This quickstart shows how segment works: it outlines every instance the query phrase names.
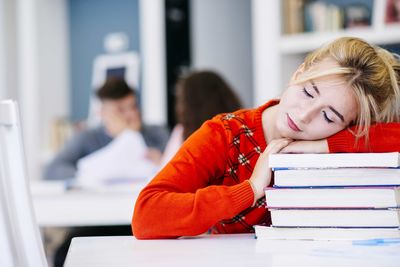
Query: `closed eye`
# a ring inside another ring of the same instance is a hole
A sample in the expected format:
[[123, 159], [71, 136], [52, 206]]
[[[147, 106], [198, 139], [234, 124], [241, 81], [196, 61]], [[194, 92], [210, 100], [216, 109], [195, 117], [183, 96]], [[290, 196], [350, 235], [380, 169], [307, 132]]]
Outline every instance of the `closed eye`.
[[307, 97], [314, 98], [314, 96], [309, 93], [306, 89], [305, 86], [302, 91], [303, 91], [303, 92]]
[[328, 114], [324, 111], [322, 111], [323, 113], [324, 119], [329, 123], [333, 123], [334, 121], [330, 119], [329, 118], [327, 115]]

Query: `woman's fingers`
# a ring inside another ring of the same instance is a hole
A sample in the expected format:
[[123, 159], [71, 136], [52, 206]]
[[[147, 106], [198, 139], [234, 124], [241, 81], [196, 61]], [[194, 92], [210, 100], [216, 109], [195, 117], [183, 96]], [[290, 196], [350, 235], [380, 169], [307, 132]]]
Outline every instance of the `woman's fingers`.
[[291, 139], [281, 138], [283, 139], [278, 139], [274, 140], [268, 144], [268, 145], [264, 153], [269, 155], [270, 154], [278, 153], [285, 147], [291, 143], [292, 141]]
[[250, 181], [252, 184], [256, 200], [264, 195], [264, 188], [270, 184], [271, 178], [271, 170], [268, 164], [268, 158], [270, 154], [277, 153], [289, 144], [292, 140], [288, 139], [277, 139], [270, 142], [267, 147], [258, 159], [253, 171]]
[[306, 141], [296, 141], [292, 142], [281, 150], [280, 153], [329, 153], [329, 149], [328, 144], [326, 139], [320, 139], [322, 140]]

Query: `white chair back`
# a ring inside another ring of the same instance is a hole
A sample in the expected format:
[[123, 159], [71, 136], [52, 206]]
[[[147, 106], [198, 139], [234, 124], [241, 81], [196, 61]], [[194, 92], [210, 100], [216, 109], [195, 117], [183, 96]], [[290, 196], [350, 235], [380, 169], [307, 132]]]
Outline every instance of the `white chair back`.
[[21, 127], [18, 109], [16, 102], [9, 100], [0, 101], [0, 210], [0, 266], [13, 266], [17, 267], [34, 266], [47, 266], [43, 245], [38, 226], [35, 219], [27, 177], [22, 139]]

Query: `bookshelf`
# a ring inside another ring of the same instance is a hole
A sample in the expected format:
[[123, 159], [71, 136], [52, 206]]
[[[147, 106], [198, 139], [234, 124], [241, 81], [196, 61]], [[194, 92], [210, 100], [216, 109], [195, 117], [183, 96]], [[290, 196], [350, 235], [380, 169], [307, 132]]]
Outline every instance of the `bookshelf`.
[[285, 14], [285, 5], [284, 1], [274, 0], [270, 1], [258, 0], [253, 0], [252, 10], [253, 42], [254, 104], [257, 106], [272, 98], [277, 98], [285, 88], [292, 74], [302, 62], [305, 55], [323, 44], [343, 36], [354, 36], [364, 39], [369, 42], [380, 45], [387, 45], [400, 43], [400, 23], [394, 23], [386, 24], [385, 19], [386, 5], [388, 0], [373, 0], [371, 16], [371, 25], [367, 26], [331, 31], [306, 32], [292, 33], [283, 33], [284, 29], [284, 20], [288, 14]]
[[393, 44], [400, 43], [400, 26], [395, 25], [391, 25], [383, 29], [373, 29], [365, 28], [344, 30], [336, 32], [310, 33], [295, 34], [283, 36], [280, 39], [280, 53], [287, 55], [293, 54], [294, 55], [301, 53], [305, 53], [312, 50], [318, 48], [322, 44], [341, 36], [353, 36], [362, 38], [369, 42], [379, 44]]

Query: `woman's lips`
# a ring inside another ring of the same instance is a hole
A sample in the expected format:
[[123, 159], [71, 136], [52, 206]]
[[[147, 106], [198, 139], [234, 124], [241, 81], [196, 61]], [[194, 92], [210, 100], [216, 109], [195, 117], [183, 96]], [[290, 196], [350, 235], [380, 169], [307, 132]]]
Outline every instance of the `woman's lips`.
[[294, 131], [299, 132], [301, 131], [298, 127], [293, 121], [287, 113], [287, 123], [290, 128]]

